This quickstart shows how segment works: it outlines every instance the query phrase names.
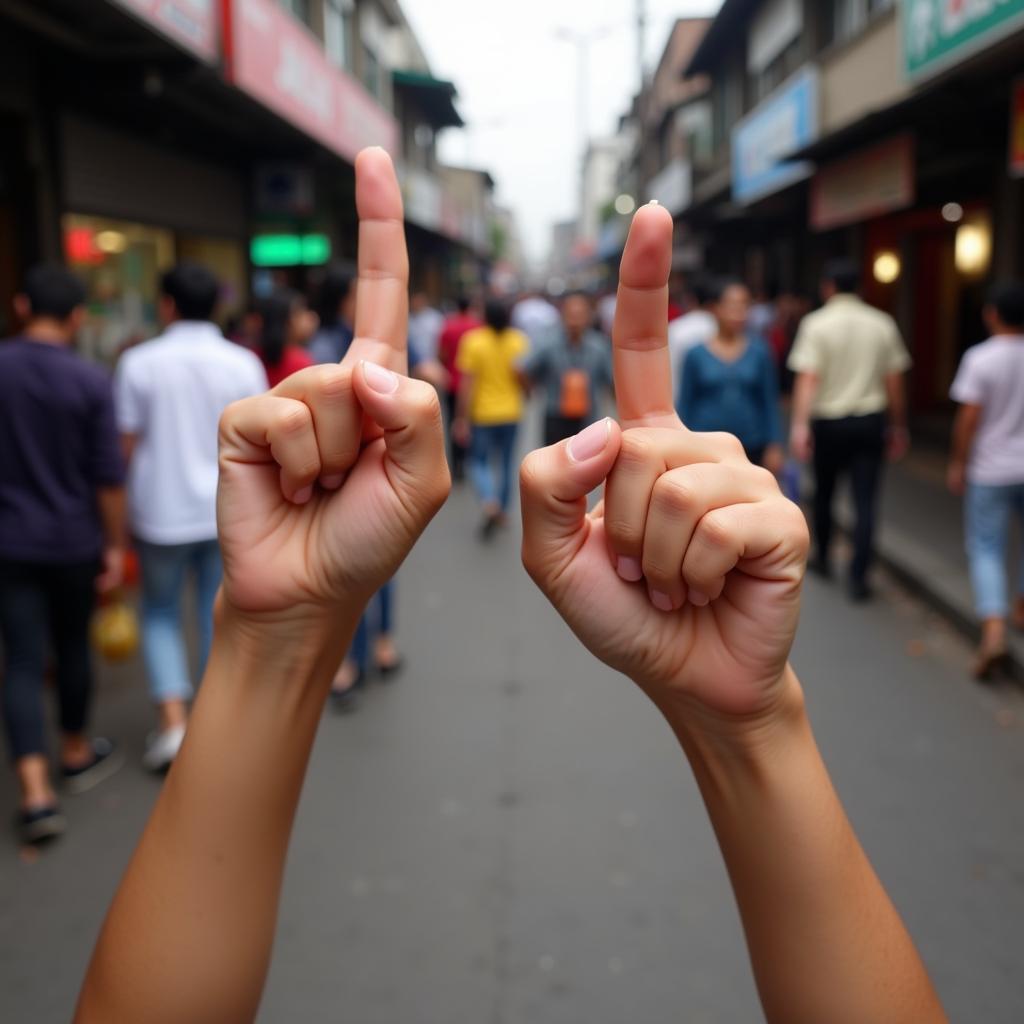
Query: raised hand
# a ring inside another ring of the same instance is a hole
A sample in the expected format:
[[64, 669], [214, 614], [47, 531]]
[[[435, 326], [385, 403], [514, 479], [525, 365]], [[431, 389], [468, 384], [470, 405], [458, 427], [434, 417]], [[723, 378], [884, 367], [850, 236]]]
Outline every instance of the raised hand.
[[391, 576], [447, 495], [450, 485], [437, 395], [428, 384], [405, 377], [408, 267], [399, 188], [389, 156], [381, 149], [361, 152], [356, 164], [356, 200], [360, 218], [356, 338], [342, 365], [313, 367], [291, 376], [268, 394], [234, 404], [222, 416], [218, 524], [225, 569], [224, 594], [229, 605], [244, 612], [280, 614], [297, 619], [308, 615], [311, 607], [326, 608], [344, 601], [360, 606]]
[[[524, 565], [576, 634], [597, 657], [636, 680], [660, 705], [681, 701], [724, 715], [746, 716], [768, 709], [780, 687], [796, 625], [807, 546], [807, 529], [800, 510], [782, 496], [771, 473], [749, 464], [737, 439], [689, 432], [674, 413], [667, 343], [667, 301], [673, 223], [666, 211], [649, 205], [636, 214], [622, 260], [614, 334], [615, 383], [622, 427], [609, 420], [592, 426], [568, 442], [532, 453], [523, 464]], [[605, 503], [587, 515], [586, 495], [606, 480]]]

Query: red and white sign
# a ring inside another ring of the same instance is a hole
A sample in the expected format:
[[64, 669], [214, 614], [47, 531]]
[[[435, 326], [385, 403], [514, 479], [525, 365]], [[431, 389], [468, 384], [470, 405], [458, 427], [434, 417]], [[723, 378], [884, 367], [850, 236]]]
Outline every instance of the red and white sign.
[[1011, 96], [1010, 158], [1010, 174], [1017, 178], [1024, 177], [1024, 79], [1019, 79], [1014, 83]]
[[111, 0], [118, 6], [127, 10], [160, 31], [164, 35], [203, 59], [212, 62], [217, 58], [217, 39], [216, 0]]
[[228, 80], [279, 115], [351, 162], [363, 147], [378, 144], [394, 154], [399, 134], [395, 119], [355, 80], [329, 61], [316, 37], [274, 0], [224, 0]]
[[868, 219], [911, 206], [915, 198], [914, 140], [908, 135], [901, 135], [820, 167], [812, 182], [810, 202], [810, 223], [815, 230], [823, 231]]

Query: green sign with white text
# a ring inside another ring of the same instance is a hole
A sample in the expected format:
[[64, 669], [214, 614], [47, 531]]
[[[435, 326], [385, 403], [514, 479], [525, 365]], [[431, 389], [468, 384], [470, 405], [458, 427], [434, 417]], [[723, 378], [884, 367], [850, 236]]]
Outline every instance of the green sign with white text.
[[905, 71], [910, 79], [921, 79], [951, 67], [1024, 27], [1024, 0], [902, 0]]

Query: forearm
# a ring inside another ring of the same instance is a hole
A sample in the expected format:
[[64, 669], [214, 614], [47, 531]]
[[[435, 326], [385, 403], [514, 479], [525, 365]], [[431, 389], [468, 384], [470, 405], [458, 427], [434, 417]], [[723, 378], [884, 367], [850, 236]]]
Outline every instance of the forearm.
[[251, 1021], [255, 1015], [268, 966], [287, 846], [312, 744], [331, 677], [347, 646], [358, 616], [334, 624], [329, 634], [297, 625], [295, 639], [277, 642], [221, 611], [210, 659], [185, 741], [111, 907], [84, 984], [76, 1020], [83, 1022], [121, 1020], [216, 1022]]
[[122, 486], [100, 488], [97, 493], [97, 500], [106, 548], [124, 548], [127, 542], [127, 525], [125, 491]]
[[456, 418], [461, 419], [467, 419], [469, 411], [473, 386], [473, 378], [468, 375], [463, 375], [460, 381], [457, 397], [456, 406]]
[[809, 426], [815, 398], [818, 386], [818, 380], [815, 375], [804, 372], [797, 375], [793, 394], [792, 417], [792, 428], [799, 428], [803, 429]]
[[952, 437], [951, 461], [957, 465], [965, 465], [969, 457], [980, 419], [975, 407], [967, 406], [961, 406], [955, 419]]
[[888, 414], [889, 424], [892, 429], [901, 430], [906, 429], [907, 418], [906, 405], [906, 391], [904, 378], [902, 374], [890, 374], [886, 379], [886, 388], [888, 403]]
[[786, 713], [770, 727], [752, 727], [739, 744], [684, 720], [672, 723], [692, 765], [722, 850], [742, 918], [766, 1019], [783, 1024], [862, 1024], [930, 1024], [946, 1020], [914, 946], [858, 842], [829, 779], [804, 712], [802, 696], [794, 676], [789, 672]]

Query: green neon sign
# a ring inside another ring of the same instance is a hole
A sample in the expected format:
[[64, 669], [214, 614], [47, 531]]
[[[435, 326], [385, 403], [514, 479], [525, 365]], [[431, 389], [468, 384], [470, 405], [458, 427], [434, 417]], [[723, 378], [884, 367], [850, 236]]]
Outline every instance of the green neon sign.
[[329, 238], [323, 234], [270, 234], [254, 236], [251, 241], [250, 250], [250, 258], [253, 265], [259, 267], [315, 266], [325, 264], [331, 257], [331, 246]]

